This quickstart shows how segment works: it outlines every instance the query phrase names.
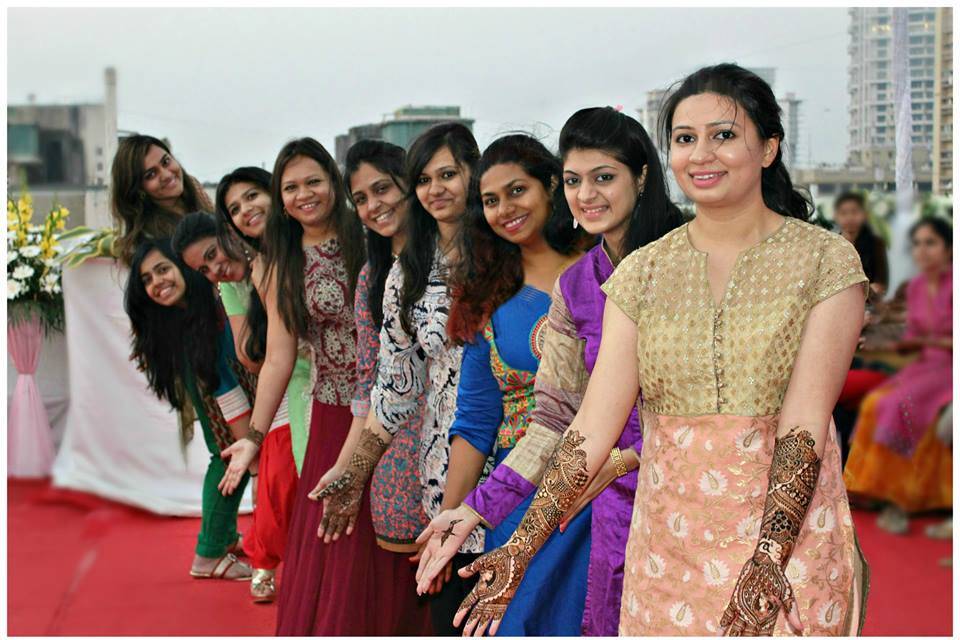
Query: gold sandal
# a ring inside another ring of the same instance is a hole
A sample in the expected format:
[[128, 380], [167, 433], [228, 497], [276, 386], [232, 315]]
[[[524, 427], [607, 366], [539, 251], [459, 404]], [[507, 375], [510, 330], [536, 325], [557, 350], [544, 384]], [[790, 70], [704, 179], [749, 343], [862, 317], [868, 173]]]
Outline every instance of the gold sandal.
[[276, 597], [275, 570], [259, 569], [254, 570], [250, 588], [251, 597], [254, 603], [270, 603], [274, 601]]
[[251, 580], [252, 576], [250, 573], [236, 577], [228, 577], [227, 574], [233, 565], [238, 565], [250, 571], [249, 566], [242, 562], [232, 553], [228, 552], [219, 558], [216, 564], [208, 571], [199, 571], [191, 568], [190, 573], [190, 577], [201, 579], [220, 579], [238, 581], [244, 581]]

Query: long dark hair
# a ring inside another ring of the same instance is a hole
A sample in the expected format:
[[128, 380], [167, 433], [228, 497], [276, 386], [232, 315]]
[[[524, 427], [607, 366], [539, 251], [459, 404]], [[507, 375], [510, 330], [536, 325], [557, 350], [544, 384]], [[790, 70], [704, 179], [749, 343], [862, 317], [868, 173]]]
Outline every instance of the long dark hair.
[[[210, 283], [197, 272], [186, 267], [173, 250], [169, 240], [149, 238], [139, 244], [133, 255], [124, 296], [124, 307], [132, 326], [132, 357], [146, 374], [149, 386], [158, 397], [166, 400], [179, 411], [184, 405], [185, 399], [182, 395], [182, 377], [188, 367], [207, 390], [216, 389], [219, 384], [217, 369], [219, 333], [224, 320]], [[156, 303], [148, 296], [140, 274], [140, 269], [145, 258], [152, 250], [158, 250], [180, 270], [186, 286], [185, 307], [176, 306], [166, 307]]]
[[254, 185], [270, 195], [271, 191], [271, 173], [259, 167], [247, 166], [249, 167], [240, 167], [225, 175], [219, 182], [216, 190], [214, 203], [217, 215], [224, 221], [226, 228], [232, 229], [236, 236], [250, 248], [258, 254], [261, 250], [261, 239], [243, 234], [234, 222], [232, 217], [227, 209], [226, 196], [229, 189], [237, 183], [245, 183]]
[[[144, 160], [151, 146], [157, 146], [172, 156], [168, 143], [152, 136], [138, 134], [120, 139], [112, 164], [110, 194], [112, 215], [118, 231], [117, 245], [121, 260], [126, 264], [130, 264], [136, 246], [145, 237], [157, 238], [170, 236], [181, 216], [176, 212], [167, 209], [154, 202], [143, 189]], [[212, 210], [212, 205], [197, 181], [180, 165], [182, 173], [183, 192], [181, 200], [185, 211]]]
[[[234, 259], [249, 258], [251, 253], [258, 254], [263, 252], [264, 245], [261, 238], [257, 238], [243, 234], [234, 222], [227, 208], [226, 199], [227, 192], [234, 184], [241, 183], [253, 184], [261, 189], [267, 194], [271, 193], [271, 173], [259, 167], [248, 166], [238, 168], [223, 177], [218, 184], [215, 197], [215, 207], [218, 215], [217, 224], [217, 238], [222, 248], [228, 256]], [[252, 361], [261, 362], [266, 354], [267, 318], [266, 309], [255, 287], [250, 289], [249, 304], [245, 318], [248, 335], [243, 347], [247, 355]], [[267, 213], [268, 217], [273, 213], [273, 206]]]
[[[864, 272], [871, 275], [875, 273], [875, 248], [878, 240], [882, 241], [873, 229], [867, 214], [864, 222], [853, 242], [854, 246], [859, 254]], [[867, 211], [865, 198], [861, 193], [853, 192], [845, 192], [834, 199], [834, 213], [844, 202], [854, 202], [866, 215]]]
[[674, 113], [679, 103], [688, 97], [705, 93], [713, 93], [729, 98], [737, 108], [743, 108], [756, 127], [761, 139], [777, 138], [779, 142], [777, 154], [770, 166], [762, 169], [761, 185], [763, 201], [768, 208], [782, 215], [807, 221], [815, 210], [809, 195], [795, 188], [783, 160], [783, 149], [787, 143], [781, 117], [781, 109], [769, 84], [753, 72], [731, 63], [724, 63], [699, 69], [681, 81], [678, 88], [672, 91], [661, 108], [658, 125], [661, 136], [661, 147], [669, 148], [671, 137]]
[[314, 138], [304, 137], [289, 141], [279, 152], [272, 174], [271, 189], [271, 210], [264, 233], [265, 250], [264, 255], [265, 279], [268, 283], [271, 275], [276, 270], [277, 289], [276, 297], [280, 315], [289, 331], [298, 335], [306, 334], [308, 318], [304, 292], [304, 277], [305, 257], [302, 245], [303, 228], [299, 222], [284, 212], [281, 183], [286, 166], [295, 158], [301, 156], [311, 158], [321, 166], [331, 181], [333, 200], [330, 216], [346, 267], [350, 300], [353, 296], [357, 278], [365, 260], [362, 225], [357, 217], [350, 212], [340, 171], [330, 153]]
[[[360, 140], [349, 149], [345, 160], [344, 181], [347, 194], [352, 199], [350, 186], [353, 175], [363, 163], [369, 164], [382, 173], [388, 175], [409, 201], [408, 189], [403, 183], [404, 164], [407, 152], [401, 147], [381, 140]], [[367, 260], [370, 266], [369, 276], [370, 282], [367, 302], [376, 327], [381, 328], [383, 317], [383, 296], [387, 277], [394, 261], [392, 250], [392, 239], [365, 228]]]
[[471, 179], [465, 216], [458, 236], [460, 260], [451, 273], [450, 284], [453, 299], [447, 329], [448, 334], [457, 345], [472, 340], [497, 308], [520, 290], [525, 280], [520, 247], [496, 234], [486, 220], [480, 190], [480, 179], [490, 168], [502, 164], [517, 164], [531, 177], [540, 182], [551, 201], [551, 211], [542, 232], [549, 247], [566, 256], [575, 251], [584, 234], [583, 229], [575, 229], [562, 187], [562, 164], [540, 141], [526, 134], [511, 134], [495, 140], [485, 150]]
[[404, 279], [401, 295], [400, 318], [403, 329], [410, 335], [415, 335], [415, 328], [412, 323], [411, 313], [413, 305], [421, 299], [425, 293], [436, 250], [439, 231], [438, 223], [425, 209], [416, 194], [416, 184], [424, 168], [441, 148], [448, 148], [456, 163], [464, 170], [468, 170], [472, 176], [481, 153], [471, 130], [462, 124], [450, 122], [433, 126], [418, 137], [411, 146], [407, 155], [406, 178], [411, 200], [408, 215], [408, 231], [406, 244], [399, 257]]
[[628, 167], [635, 178], [639, 178], [646, 166], [646, 175], [643, 191], [638, 197], [628, 220], [627, 227], [620, 247], [611, 247], [620, 259], [684, 223], [682, 212], [670, 199], [669, 190], [658, 152], [646, 130], [638, 121], [610, 107], [606, 106], [581, 109], [572, 115], [563, 126], [559, 140], [559, 154], [564, 160], [572, 150], [598, 150], [610, 155]]

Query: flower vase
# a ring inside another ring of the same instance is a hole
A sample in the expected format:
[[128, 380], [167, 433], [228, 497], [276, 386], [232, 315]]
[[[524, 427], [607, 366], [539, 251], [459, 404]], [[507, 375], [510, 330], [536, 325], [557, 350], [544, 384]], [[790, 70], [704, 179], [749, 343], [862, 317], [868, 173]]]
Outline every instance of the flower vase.
[[16, 386], [8, 407], [8, 477], [36, 478], [49, 476], [55, 454], [49, 420], [36, 382], [35, 375], [43, 342], [43, 334], [40, 319], [32, 313], [28, 318], [16, 323], [8, 323], [8, 349], [18, 373]]

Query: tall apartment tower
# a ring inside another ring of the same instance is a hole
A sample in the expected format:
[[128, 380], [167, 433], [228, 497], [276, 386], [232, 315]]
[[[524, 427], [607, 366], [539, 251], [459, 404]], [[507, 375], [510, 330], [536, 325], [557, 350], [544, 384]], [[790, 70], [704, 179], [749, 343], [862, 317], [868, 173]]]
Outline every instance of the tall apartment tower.
[[[895, 162], [895, 135], [893, 77], [892, 8], [888, 7], [849, 8], [850, 19], [848, 52], [850, 57], [848, 81], [849, 107], [849, 128], [848, 165], [869, 168], [893, 167]], [[908, 11], [909, 64], [911, 84], [913, 163], [916, 171], [930, 171], [934, 140], [935, 89], [936, 79], [936, 8], [910, 7]]]
[[953, 19], [951, 7], [936, 8], [935, 33], [935, 47], [936, 55], [935, 70], [933, 164], [932, 189], [934, 194], [952, 195], [953, 158], [952, 153], [953, 59], [952, 34]]

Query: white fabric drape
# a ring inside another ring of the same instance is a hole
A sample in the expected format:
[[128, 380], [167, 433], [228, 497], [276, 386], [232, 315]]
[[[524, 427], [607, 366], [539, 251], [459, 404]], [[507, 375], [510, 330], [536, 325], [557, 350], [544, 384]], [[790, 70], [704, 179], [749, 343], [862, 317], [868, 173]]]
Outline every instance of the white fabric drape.
[[[64, 272], [63, 283], [65, 301], [70, 400], [63, 440], [53, 467], [53, 482], [55, 486], [84, 491], [161, 514], [191, 516], [200, 515], [202, 482], [209, 457], [199, 425], [184, 460], [179, 443], [177, 417], [168, 404], [159, 400], [147, 389], [145, 377], [130, 360], [130, 323], [123, 309], [123, 290], [128, 272], [111, 259], [94, 259]], [[249, 511], [251, 506], [248, 494], [240, 509]]]
[[895, 159], [896, 201], [894, 217], [891, 223], [892, 244], [889, 256], [890, 272], [889, 292], [894, 292], [899, 284], [912, 277], [914, 271], [909, 249], [908, 231], [912, 222], [914, 203], [914, 185], [912, 129], [913, 125], [911, 95], [911, 78], [909, 62], [909, 32], [908, 7], [893, 8], [892, 24], [893, 54], [892, 62], [895, 124]]

